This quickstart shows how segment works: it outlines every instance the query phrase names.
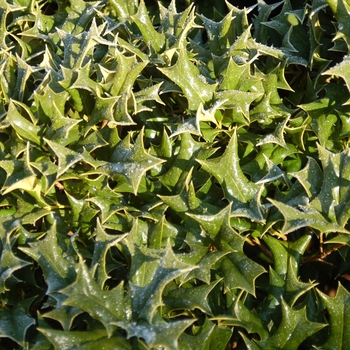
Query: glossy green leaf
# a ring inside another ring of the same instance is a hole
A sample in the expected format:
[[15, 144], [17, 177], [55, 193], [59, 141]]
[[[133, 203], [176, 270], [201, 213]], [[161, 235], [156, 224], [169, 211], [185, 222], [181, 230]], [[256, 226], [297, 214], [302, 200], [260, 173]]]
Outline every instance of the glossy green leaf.
[[182, 309], [191, 310], [198, 309], [205, 313], [209, 315], [214, 315], [208, 303], [208, 295], [213, 289], [221, 280], [218, 280], [209, 285], [205, 285], [188, 288], [178, 288], [173, 290], [164, 297], [164, 311], [170, 312], [177, 309], [182, 310]]
[[26, 141], [28, 140], [36, 144], [40, 145], [40, 138], [41, 128], [29, 121], [20, 114], [15, 104], [22, 106], [19, 104], [11, 101], [9, 107], [6, 120], [11, 124], [21, 138], [22, 138]]
[[339, 349], [343, 347], [347, 342], [350, 336], [349, 331], [348, 325], [350, 320], [347, 312], [348, 308], [349, 292], [339, 283], [335, 297], [333, 298], [323, 293], [318, 292], [329, 314], [330, 318], [330, 323], [329, 336], [326, 342], [322, 346], [323, 349]]
[[15, 308], [11, 310], [8, 310], [1, 307], [0, 312], [1, 325], [0, 330], [0, 338], [9, 338], [16, 342], [18, 345], [25, 346], [25, 341], [26, 333], [29, 327], [33, 326], [35, 324], [35, 320], [27, 315], [24, 311], [19, 308]]
[[10, 235], [1, 237], [0, 262], [0, 293], [10, 290], [10, 287], [14, 284], [20, 281], [14, 276], [14, 272], [30, 264], [29, 262], [19, 258], [12, 252], [12, 247], [15, 242], [13, 238], [11, 239]]
[[[146, 269], [147, 264], [138, 274], [140, 275], [134, 283], [130, 283], [130, 292], [132, 303], [132, 307], [134, 318], [139, 319], [144, 319], [151, 323], [158, 308], [163, 305], [162, 295], [167, 284], [176, 278], [187, 272], [197, 268], [197, 266], [193, 266], [183, 263], [176, 258], [171, 248], [168, 244], [161, 258], [151, 257], [152, 266], [152, 270]], [[137, 261], [135, 263], [139, 266], [141, 262]], [[144, 280], [147, 280], [146, 284], [142, 285]]]
[[111, 336], [116, 327], [112, 325], [113, 321], [123, 320], [126, 319], [126, 311], [124, 303], [124, 296], [123, 285], [122, 283], [117, 287], [112, 290], [103, 290], [94, 279], [91, 272], [89, 271], [84, 263], [80, 261], [77, 271], [77, 276], [74, 283], [59, 291], [67, 296], [67, 298], [64, 302], [64, 304], [76, 307], [90, 314], [95, 319], [99, 320], [105, 327], [109, 337]]
[[118, 178], [118, 176], [123, 176], [128, 182], [133, 192], [136, 194], [141, 181], [141, 177], [149, 170], [163, 162], [164, 161], [151, 155], [144, 149], [143, 132], [141, 132], [133, 145], [130, 142], [130, 137], [126, 137], [117, 147], [113, 153], [110, 162], [99, 168], [99, 172], [103, 172], [107, 174], [112, 178]]
[[275, 333], [265, 341], [258, 343], [260, 349], [290, 349], [290, 350], [298, 348], [301, 343], [309, 336], [315, 333], [325, 327], [325, 324], [322, 324], [309, 321], [306, 316], [306, 312], [305, 308], [300, 310], [294, 310], [288, 306], [288, 305], [282, 298], [282, 321]]
[[164, 44], [165, 40], [165, 35], [157, 32], [154, 28], [148, 14], [147, 9], [145, 5], [144, 0], [141, 0], [136, 14], [131, 17], [135, 22], [139, 28], [142, 34], [146, 44], [149, 48], [153, 50], [157, 53], [161, 50]]
[[117, 350], [126, 349], [131, 349], [131, 347], [124, 337], [117, 335], [109, 336], [105, 330], [97, 328], [93, 330], [83, 331], [73, 331], [65, 332], [57, 330], [51, 329], [39, 328], [40, 332], [45, 335], [56, 348], [65, 349], [80, 349], [89, 350], [96, 349], [96, 347], [109, 347]]
[[216, 88], [216, 85], [207, 83], [205, 77], [201, 76], [198, 68], [189, 60], [187, 52], [184, 48], [180, 48], [176, 64], [170, 67], [164, 68], [159, 68], [160, 71], [168, 77], [181, 88], [188, 101], [188, 108], [191, 110], [196, 110], [200, 104], [210, 101], [213, 97], [214, 92]]
[[23, 247], [21, 250], [34, 259], [40, 266], [43, 272], [44, 277], [48, 287], [47, 293], [54, 293], [65, 287], [69, 284], [73, 282], [76, 276], [75, 263], [70, 260], [64, 258], [62, 250], [57, 241], [57, 236], [56, 225], [54, 224], [43, 239], [36, 242], [30, 243], [30, 248]]
[[178, 339], [181, 333], [192, 324], [195, 320], [181, 320], [177, 321], [173, 321], [168, 323], [161, 323], [149, 324], [145, 323], [141, 324], [137, 324], [124, 322], [116, 322], [115, 324], [127, 331], [128, 339], [132, 337], [137, 337], [145, 340], [148, 346], [153, 347], [164, 347], [170, 349], [174, 349], [178, 348]]
[[[258, 185], [248, 180], [246, 176], [243, 173], [240, 166], [237, 147], [238, 147], [237, 133], [235, 131], [223, 155], [219, 157], [207, 160], [197, 160], [205, 170], [214, 176], [222, 187], [225, 195], [226, 199], [232, 202], [232, 210], [249, 216], [255, 216], [255, 213], [250, 214], [249, 206], [249, 201], [258, 193], [259, 189]], [[259, 213], [257, 215], [262, 216]]]

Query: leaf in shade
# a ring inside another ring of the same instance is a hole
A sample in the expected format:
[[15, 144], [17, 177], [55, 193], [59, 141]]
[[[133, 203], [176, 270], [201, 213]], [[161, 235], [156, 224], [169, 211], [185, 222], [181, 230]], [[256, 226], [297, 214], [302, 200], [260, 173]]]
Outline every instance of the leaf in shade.
[[14, 309], [9, 310], [6, 308], [0, 308], [0, 317], [1, 321], [0, 334], [0, 338], [9, 338], [16, 342], [20, 346], [25, 347], [25, 343], [26, 335], [28, 328], [35, 324], [35, 320], [27, 315], [24, 311], [17, 307], [12, 308]]
[[18, 257], [14, 254], [13, 246], [15, 242], [15, 238], [11, 238], [10, 233], [5, 236], [1, 233], [0, 252], [0, 293], [4, 293], [5, 291], [9, 291], [11, 286], [16, 283], [21, 282], [12, 274], [16, 271], [30, 264], [30, 263]]
[[350, 303], [350, 294], [339, 282], [337, 292], [335, 297], [331, 297], [317, 290], [317, 291], [323, 302], [329, 314], [330, 320], [330, 325], [329, 335], [327, 340], [325, 344], [323, 344], [321, 348], [325, 350], [342, 349], [344, 345], [350, 343], [350, 309], [349, 311]]
[[62, 294], [58, 293], [53, 293], [52, 295], [56, 302], [55, 307], [51, 310], [42, 315], [43, 317], [52, 319], [59, 322], [64, 331], [69, 332], [77, 316], [83, 313], [83, 312], [80, 308], [64, 305], [64, 301], [66, 300], [66, 296]]
[[96, 282], [103, 288], [105, 283], [110, 277], [106, 270], [107, 266], [107, 262], [106, 260], [107, 254], [111, 247], [116, 246], [116, 244], [124, 239], [127, 235], [111, 235], [107, 234], [103, 228], [97, 219], [95, 242], [91, 264], [91, 268], [96, 270], [95, 277]]
[[178, 85], [182, 90], [188, 101], [188, 108], [191, 110], [197, 110], [201, 103], [204, 104], [212, 99], [217, 84], [210, 84], [206, 82], [204, 76], [202, 79], [199, 70], [189, 59], [186, 51], [184, 48], [180, 48], [178, 60], [175, 65], [165, 68], [159, 68], [160, 71]]
[[111, 290], [102, 290], [93, 277], [84, 262], [80, 258], [80, 262], [78, 263], [76, 280], [70, 285], [59, 291], [67, 296], [67, 298], [64, 302], [64, 305], [68, 305], [79, 308], [88, 313], [93, 318], [100, 321], [105, 327], [109, 337], [111, 336], [116, 327], [112, 323], [113, 321], [126, 320], [126, 314], [124, 298], [124, 286], [122, 282], [116, 287]]
[[132, 191], [136, 194], [142, 178], [146, 172], [164, 162], [164, 161], [147, 153], [144, 147], [143, 140], [143, 129], [137, 138], [134, 145], [131, 145], [130, 140], [130, 134], [126, 137], [117, 146], [111, 157], [110, 162], [97, 169], [99, 173], [104, 173], [110, 176], [111, 178], [116, 179], [121, 176], [125, 178], [131, 187]]
[[184, 333], [180, 336], [181, 349], [186, 350], [201, 349], [201, 350], [224, 349], [232, 335], [232, 330], [229, 328], [225, 328], [218, 326], [213, 322], [206, 318], [204, 325], [199, 327], [195, 334], [191, 335]]
[[261, 319], [254, 313], [249, 310], [239, 298], [236, 298], [233, 303], [233, 305], [229, 308], [233, 310], [227, 315], [223, 315], [215, 316], [210, 319], [213, 321], [218, 321], [221, 327], [225, 326], [227, 327], [231, 326], [244, 328], [248, 333], [257, 333], [262, 341], [268, 339], [269, 333], [264, 326]]
[[75, 263], [73, 263], [69, 260], [64, 258], [62, 250], [58, 244], [57, 240], [56, 221], [48, 231], [45, 238], [36, 242], [29, 243], [30, 248], [24, 247], [20, 247], [21, 250], [35, 260], [40, 266], [43, 272], [44, 278], [48, 286], [47, 289], [47, 294], [53, 293], [58, 291], [74, 281], [76, 274], [75, 267]]

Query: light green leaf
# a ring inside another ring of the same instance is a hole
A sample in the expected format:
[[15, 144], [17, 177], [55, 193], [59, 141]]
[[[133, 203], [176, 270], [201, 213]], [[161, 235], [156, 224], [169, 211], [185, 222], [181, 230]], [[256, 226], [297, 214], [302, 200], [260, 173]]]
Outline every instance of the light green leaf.
[[220, 22], [216, 22], [202, 15], [199, 16], [203, 22], [205, 28], [207, 32], [208, 38], [209, 48], [212, 54], [219, 56], [223, 55], [227, 50], [231, 43], [236, 39], [235, 36], [234, 24], [236, 23], [236, 17], [234, 20], [233, 11], [232, 9]]
[[326, 1], [330, 7], [333, 12], [336, 19], [338, 23], [338, 31], [336, 35], [335, 39], [341, 38], [344, 39], [347, 44], [349, 50], [350, 46], [350, 40], [349, 42], [350, 33], [350, 27], [349, 23], [348, 18], [350, 11], [350, 5], [348, 1], [346, 0], [326, 0]]
[[182, 90], [188, 101], [188, 108], [191, 110], [197, 110], [200, 104], [204, 104], [209, 101], [212, 100], [214, 92], [216, 89], [216, 84], [210, 84], [206, 82], [206, 78], [201, 75], [199, 69], [189, 60], [187, 52], [184, 48], [180, 48], [176, 64], [170, 67], [164, 68], [159, 68], [160, 71], [178, 85]]
[[311, 124], [313, 129], [317, 136], [322, 147], [331, 149], [334, 142], [338, 137], [338, 132], [340, 132], [340, 116], [348, 118], [350, 111], [350, 106], [347, 99], [349, 99], [347, 90], [344, 86], [336, 84], [327, 84], [326, 89], [326, 95], [322, 98], [310, 103], [300, 105], [301, 108], [307, 112], [312, 119]]
[[284, 223], [282, 229], [280, 233], [282, 235], [287, 235], [287, 234], [303, 227], [311, 227], [324, 233], [338, 231], [336, 232], [349, 233], [344, 227], [339, 225], [339, 224], [328, 221], [319, 211], [309, 206], [301, 205], [297, 208], [291, 206], [275, 200], [269, 199], [272, 204], [277, 207], [282, 214], [284, 218]]
[[321, 189], [323, 180], [323, 174], [318, 164], [314, 158], [308, 158], [308, 163], [303, 169], [298, 172], [292, 174], [303, 186], [307, 194], [310, 199], [314, 199], [319, 193]]
[[159, 33], [155, 30], [145, 5], [144, 0], [141, 0], [138, 6], [138, 10], [136, 14], [131, 16], [131, 17], [135, 22], [139, 28], [142, 34], [143, 39], [150, 50], [154, 50], [156, 53], [160, 52], [164, 45], [165, 41], [165, 34]]
[[[41, 128], [29, 121], [20, 114], [16, 106], [16, 105], [20, 108], [24, 107], [18, 102], [11, 100], [9, 106], [9, 110], [8, 110], [6, 119], [16, 131], [20, 137], [26, 141], [30, 141], [40, 146], [40, 140]], [[25, 107], [24, 109], [27, 113], [28, 109]]]
[[320, 146], [318, 148], [319, 156], [321, 160], [323, 171], [323, 181], [321, 189], [317, 197], [310, 203], [310, 207], [319, 211], [320, 212], [331, 221], [344, 227], [350, 216], [349, 210], [350, 186], [350, 151], [347, 149], [340, 153], [332, 153]]

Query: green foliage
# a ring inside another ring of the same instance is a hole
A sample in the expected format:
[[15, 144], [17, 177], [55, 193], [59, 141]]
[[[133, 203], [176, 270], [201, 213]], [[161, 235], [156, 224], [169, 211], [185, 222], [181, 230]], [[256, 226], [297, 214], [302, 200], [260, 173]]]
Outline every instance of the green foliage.
[[267, 4], [262, 0], [247, 8], [219, 0], [212, 11], [211, 2], [176, 1], [159, 3], [142, 0], [81, 1], [8, 1], [0, 0], [0, 349], [156, 349], [345, 349], [349, 343], [350, 193], [350, 99], [349, 2], [342, 0], [281, 1]]

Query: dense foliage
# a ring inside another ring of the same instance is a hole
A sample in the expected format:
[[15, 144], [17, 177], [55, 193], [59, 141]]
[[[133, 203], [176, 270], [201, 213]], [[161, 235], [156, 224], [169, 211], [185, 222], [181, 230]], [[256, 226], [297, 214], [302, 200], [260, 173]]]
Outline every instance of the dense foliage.
[[69, 1], [0, 0], [0, 349], [155, 349], [343, 349], [350, 341], [349, 245], [350, 189], [350, 55], [350, 4], [345, 0], [257, 2], [256, 6], [241, 8], [238, 3], [218, 1], [214, 9], [207, 0], [194, 5], [187, 1], [157, 3], [143, 0]]

